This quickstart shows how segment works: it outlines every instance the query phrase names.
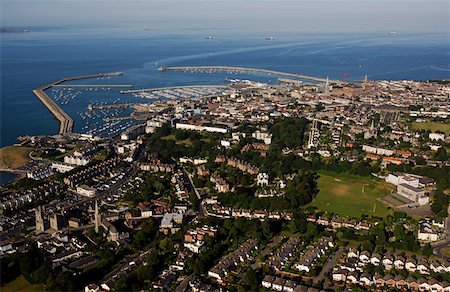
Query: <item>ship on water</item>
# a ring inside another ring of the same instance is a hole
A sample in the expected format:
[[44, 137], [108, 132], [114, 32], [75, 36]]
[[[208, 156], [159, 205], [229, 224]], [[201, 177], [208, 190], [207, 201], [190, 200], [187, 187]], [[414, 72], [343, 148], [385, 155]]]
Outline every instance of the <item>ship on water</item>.
[[269, 36], [264, 38], [266, 39], [265, 40], [273, 41], [274, 39], [274, 37], [273, 36]]
[[214, 38], [211, 36], [206, 36], [205, 39], [211, 40]]
[[389, 34], [387, 35], [392, 36], [394, 36], [398, 33], [396, 31], [392, 31], [387, 33]]

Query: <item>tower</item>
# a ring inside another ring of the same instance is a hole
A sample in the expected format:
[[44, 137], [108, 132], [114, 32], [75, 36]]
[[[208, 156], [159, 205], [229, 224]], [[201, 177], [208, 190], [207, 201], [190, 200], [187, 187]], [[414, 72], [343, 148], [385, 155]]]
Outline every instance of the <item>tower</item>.
[[35, 221], [36, 231], [37, 235], [39, 233], [45, 232], [45, 231], [48, 227], [48, 222], [45, 221], [43, 215], [43, 211], [42, 206], [37, 206], [35, 209]]
[[50, 228], [54, 230], [61, 230], [64, 226], [64, 216], [61, 214], [55, 212], [49, 217], [50, 221]]
[[329, 80], [328, 75], [326, 80], [325, 87], [325, 93], [329, 93], [330, 85], [329, 84]]
[[100, 218], [98, 207], [98, 202], [99, 201], [95, 200], [95, 213], [94, 215], [95, 231], [98, 235], [99, 232]]
[[368, 76], [366, 73], [365, 76], [363, 80], [363, 88], [365, 91], [366, 87], [366, 86], [368, 82]]

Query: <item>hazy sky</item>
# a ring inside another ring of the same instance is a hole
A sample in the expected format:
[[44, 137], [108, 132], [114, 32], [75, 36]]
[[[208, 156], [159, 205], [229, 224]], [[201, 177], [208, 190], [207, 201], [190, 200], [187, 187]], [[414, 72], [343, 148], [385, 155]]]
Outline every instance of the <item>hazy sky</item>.
[[142, 1], [110, 0], [106, 1], [66, 0], [1, 0], [1, 26], [54, 26], [77, 25], [119, 25], [140, 24], [158, 29], [220, 28], [227, 29], [241, 28], [245, 30], [334, 32], [357, 31], [380, 31], [449, 32], [449, 1], [429, 0], [416, 1], [406, 0], [369, 0], [347, 1], [333, 0], [323, 1], [293, 1], [273, 0], [259, 1], [255, 0], [245, 1], [232, 0], [226, 1], [213, 0], [207, 1], [194, 1], [190, 0]]

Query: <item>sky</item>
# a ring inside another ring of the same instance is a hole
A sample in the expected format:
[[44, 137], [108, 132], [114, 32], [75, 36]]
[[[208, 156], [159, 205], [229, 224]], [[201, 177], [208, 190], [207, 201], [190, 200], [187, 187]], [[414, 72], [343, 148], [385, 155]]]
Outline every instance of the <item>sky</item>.
[[139, 25], [165, 30], [209, 28], [276, 31], [345, 32], [372, 32], [387, 31], [433, 33], [448, 33], [450, 25], [449, 0], [423, 0], [419, 1], [409, 0], [362, 0], [354, 1], [328, 0], [306, 1], [267, 0], [263, 1], [253, 0], [243, 1], [233, 0], [223, 1], [217, 0], [201, 1], [185, 0], [145, 1], [123, 0], [75, 0], [0, 0], [1, 7], [1, 25], [13, 27], [54, 26], [65, 26], [84, 25], [88, 26]]

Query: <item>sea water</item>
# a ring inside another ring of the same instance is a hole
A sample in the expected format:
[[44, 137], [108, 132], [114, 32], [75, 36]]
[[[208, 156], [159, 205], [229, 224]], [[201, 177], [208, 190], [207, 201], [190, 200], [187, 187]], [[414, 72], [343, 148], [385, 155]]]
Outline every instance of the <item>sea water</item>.
[[[126, 27], [93, 28], [79, 27], [31, 27], [29, 33], [2, 33], [1, 38], [0, 91], [1, 147], [15, 143], [18, 135], [40, 135], [57, 133], [60, 124], [32, 92], [36, 88], [64, 77], [119, 71], [125, 73], [121, 77], [98, 81], [80, 80], [74, 83], [105, 82], [133, 85], [133, 89], [183, 85], [225, 84], [227, 77], [275, 83], [277, 77], [262, 74], [227, 76], [223, 73], [217, 74], [192, 74], [181, 72], [159, 72], [157, 66], [221, 65], [260, 68], [342, 80], [346, 74], [348, 80], [362, 80], [367, 73], [369, 80], [387, 79], [392, 80], [412, 79], [417, 80], [442, 79], [450, 77], [448, 42], [448, 35], [400, 33], [391, 37], [385, 32], [367, 34], [321, 34], [293, 33], [276, 35], [272, 41], [266, 40], [263, 33], [217, 31], [211, 40], [204, 37], [209, 34], [199, 31], [171, 31], [157, 32], [137, 26]], [[113, 97], [108, 93], [95, 95], [60, 106], [75, 119], [75, 131], [81, 131], [83, 122], [77, 114], [86, 110], [86, 104], [97, 99], [110, 103], [118, 97], [117, 92]], [[1, 182], [7, 178], [2, 173]]]

